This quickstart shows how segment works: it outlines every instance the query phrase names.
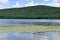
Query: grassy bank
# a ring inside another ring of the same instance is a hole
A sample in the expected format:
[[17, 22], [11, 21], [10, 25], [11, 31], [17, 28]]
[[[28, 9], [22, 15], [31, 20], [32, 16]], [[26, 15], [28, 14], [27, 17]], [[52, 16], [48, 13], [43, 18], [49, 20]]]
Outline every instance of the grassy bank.
[[60, 26], [25, 26], [23, 27], [0, 27], [0, 32], [39, 32], [52, 31], [60, 31]]

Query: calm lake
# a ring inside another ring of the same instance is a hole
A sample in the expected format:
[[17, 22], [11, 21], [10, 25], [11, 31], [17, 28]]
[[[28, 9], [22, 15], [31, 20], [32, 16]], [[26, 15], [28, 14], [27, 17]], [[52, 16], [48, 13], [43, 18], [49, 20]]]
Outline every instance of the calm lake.
[[[60, 32], [56, 31], [57, 32], [37, 32], [33, 33], [25, 32], [6, 32], [0, 33], [0, 40], [60, 40]], [[19, 26], [27, 26], [28, 24], [28, 26], [32, 25], [36, 25], [49, 26], [53, 26], [51, 25], [56, 26], [60, 26], [60, 19], [0, 19], [0, 26], [3, 27], [3, 26], [7, 27], [8, 25], [8, 27]]]
[[60, 20], [58, 19], [0, 19], [0, 24], [1, 28], [3, 26], [10, 26], [8, 27], [13, 26], [23, 26], [32, 25], [36, 25], [49, 26], [60, 26]]
[[19, 32], [7, 32], [5, 33], [0, 33], [0, 40], [60, 40], [60, 32], [46, 32], [34, 33], [22, 32], [17, 33]]

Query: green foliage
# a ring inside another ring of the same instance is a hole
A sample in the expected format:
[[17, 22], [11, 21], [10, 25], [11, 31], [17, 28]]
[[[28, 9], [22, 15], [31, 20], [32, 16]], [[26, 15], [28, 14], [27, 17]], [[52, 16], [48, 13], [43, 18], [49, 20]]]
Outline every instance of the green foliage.
[[60, 19], [60, 8], [56, 7], [45, 6], [41, 5], [40, 6], [38, 5], [39, 6], [34, 6], [21, 8], [17, 8], [5, 9], [1, 9], [0, 12], [0, 18], [4, 18], [13, 19], [11, 18], [16, 19]]

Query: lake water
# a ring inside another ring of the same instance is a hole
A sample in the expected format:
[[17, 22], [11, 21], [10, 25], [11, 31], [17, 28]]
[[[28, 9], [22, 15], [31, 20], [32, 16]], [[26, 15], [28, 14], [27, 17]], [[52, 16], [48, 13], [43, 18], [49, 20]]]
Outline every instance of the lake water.
[[18, 32], [9, 32], [5, 33], [0, 33], [0, 40], [60, 40], [60, 32], [46, 32], [34, 33], [22, 32], [16, 33]]
[[[60, 40], [60, 32], [56, 31], [54, 32], [37, 32], [33, 33], [27, 32], [1, 32], [0, 35], [0, 40]], [[55, 26], [59, 26], [60, 24], [60, 20], [58, 19], [0, 19], [0, 24], [1, 28], [3, 26], [7, 27], [6, 26], [10, 27], [13, 26], [11, 27], [16, 26], [23, 26], [32, 25], [36, 25], [40, 24], [38, 25], [42, 25], [46, 26], [48, 25], [46, 24], [51, 24], [47, 26], [51, 26], [52, 26], [52, 24]], [[33, 24], [36, 23], [37, 23], [37, 24]], [[43, 24], [41, 24], [41, 23], [42, 23]]]
[[21, 26], [34, 25], [38, 25], [51, 26], [60, 26], [60, 20], [58, 19], [0, 19], [0, 26]]

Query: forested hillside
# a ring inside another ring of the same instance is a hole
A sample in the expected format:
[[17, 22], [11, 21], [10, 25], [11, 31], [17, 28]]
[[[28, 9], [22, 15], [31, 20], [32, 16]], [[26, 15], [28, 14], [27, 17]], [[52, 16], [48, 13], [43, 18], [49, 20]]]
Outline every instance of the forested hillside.
[[26, 7], [20, 8], [16, 8], [4, 9], [0, 9], [0, 18], [4, 19], [2, 18], [6, 19], [5, 18], [9, 19], [13, 19], [11, 18], [16, 19], [60, 19], [60, 8], [56, 7], [45, 6], [43, 5], [40, 5], [36, 6]]

